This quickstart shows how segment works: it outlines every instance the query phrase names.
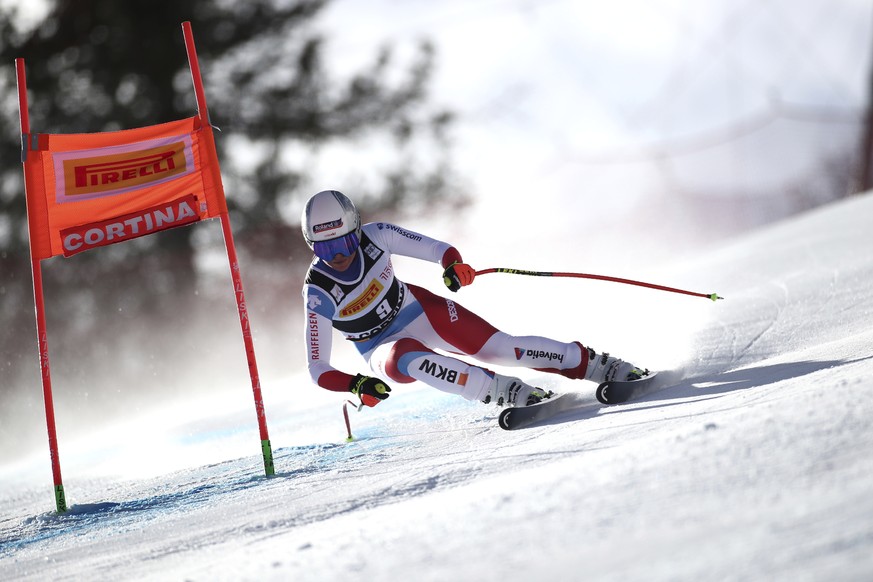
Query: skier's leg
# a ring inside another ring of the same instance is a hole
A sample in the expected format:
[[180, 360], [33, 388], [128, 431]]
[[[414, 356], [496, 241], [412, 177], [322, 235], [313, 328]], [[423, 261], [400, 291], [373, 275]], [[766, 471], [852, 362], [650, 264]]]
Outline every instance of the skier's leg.
[[373, 352], [370, 362], [376, 372], [397, 382], [404, 383], [418, 380], [442, 391], [459, 395], [469, 400], [476, 400], [488, 403], [493, 402], [499, 405], [523, 406], [536, 403], [546, 396], [545, 392], [527, 384], [516, 378], [507, 377], [468, 363], [456, 358], [436, 353], [418, 340], [411, 338], [403, 338], [380, 346]]
[[578, 342], [567, 343], [536, 336], [512, 336], [501, 331], [476, 314], [456, 303], [413, 285], [408, 286], [422, 307], [429, 322], [441, 339], [449, 345], [449, 349], [473, 356], [487, 363], [507, 366], [526, 367], [548, 372], [561, 374], [574, 379], [585, 377], [590, 352]]
[[520, 366], [546, 372], [559, 374], [572, 379], [581, 379], [585, 377], [589, 361], [589, 350], [578, 342], [566, 343], [539, 336], [513, 336], [498, 330], [475, 355], [479, 359], [494, 364], [508, 366]]
[[474, 366], [455, 358], [436, 353], [418, 340], [410, 338], [404, 338], [397, 341], [384, 344], [375, 350], [371, 359], [371, 366], [382, 375], [396, 382], [406, 383], [418, 380], [442, 391], [460, 395], [470, 400], [475, 400], [492, 379], [484, 369]]
[[[609, 380], [631, 380], [640, 378], [645, 373], [632, 364], [611, 356], [607, 353], [599, 354], [577, 342], [566, 344], [545, 338], [534, 336], [511, 336], [499, 331], [487, 341], [476, 357], [488, 362], [510, 366], [519, 365], [546, 372], [559, 374], [572, 379], [586, 379], [599, 383]], [[506, 362], [508, 353], [513, 353], [516, 361]]]
[[599, 383], [606, 380], [639, 378], [643, 372], [632, 364], [610, 356], [606, 353], [600, 354], [578, 342], [562, 342], [539, 336], [513, 336], [499, 330], [479, 316], [453, 301], [443, 298], [417, 286], [409, 285], [410, 290], [422, 306], [427, 319], [440, 338], [455, 349], [488, 363], [497, 365], [526, 367], [545, 372], [559, 374], [572, 379], [587, 379]]

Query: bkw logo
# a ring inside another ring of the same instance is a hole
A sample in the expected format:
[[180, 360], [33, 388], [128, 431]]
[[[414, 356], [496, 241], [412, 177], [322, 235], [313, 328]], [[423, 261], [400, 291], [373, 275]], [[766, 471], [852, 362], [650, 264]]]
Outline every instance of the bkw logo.
[[450, 383], [457, 384], [462, 386], [467, 384], [468, 374], [464, 374], [442, 366], [427, 359], [425, 359], [418, 369], [438, 379], [446, 381]]

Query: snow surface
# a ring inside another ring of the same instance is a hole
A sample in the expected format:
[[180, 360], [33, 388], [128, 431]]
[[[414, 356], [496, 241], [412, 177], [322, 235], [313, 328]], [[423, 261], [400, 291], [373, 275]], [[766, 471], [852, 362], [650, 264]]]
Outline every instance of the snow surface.
[[[531, 373], [525, 376], [558, 390], [578, 392], [580, 407], [540, 426], [507, 433], [496, 426], [496, 409], [420, 387], [398, 387], [384, 405], [351, 415], [356, 441], [345, 444], [341, 396], [314, 389], [301, 374], [287, 379], [283, 398], [272, 393], [266, 407], [278, 474], [264, 478], [250, 393], [217, 398], [113, 426], [95, 426], [91, 437], [67, 443], [61, 434], [61, 457], [70, 512], [56, 515], [46, 452], [0, 467], [0, 580], [125, 579], [204, 580], [873, 580], [873, 358], [873, 228], [873, 196], [868, 195], [833, 205], [749, 235], [648, 279], [725, 296], [717, 302], [595, 282], [530, 281], [527, 288], [564, 283], [581, 297], [600, 292], [597, 307], [564, 314], [557, 324], [571, 338], [585, 321], [584, 342], [606, 327], [620, 331], [606, 347], [662, 370], [664, 389], [642, 400], [618, 407], [601, 407], [593, 398], [593, 385]], [[495, 275], [477, 281], [464, 303], [478, 311], [489, 309], [479, 297], [494, 296], [507, 280]], [[512, 298], [516, 314], [539, 310], [536, 295]]]

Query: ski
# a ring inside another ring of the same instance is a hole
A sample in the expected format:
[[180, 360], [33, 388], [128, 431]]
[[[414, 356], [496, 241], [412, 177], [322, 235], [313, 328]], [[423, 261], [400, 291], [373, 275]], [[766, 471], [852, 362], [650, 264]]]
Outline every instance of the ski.
[[[561, 413], [578, 407], [585, 403], [579, 401], [579, 395], [575, 393], [558, 394], [533, 406], [507, 408], [501, 411], [498, 420], [500, 427], [506, 430], [513, 430], [526, 427], [546, 420]], [[652, 372], [638, 380], [628, 381], [615, 381], [605, 382], [599, 385], [595, 393], [597, 400], [603, 404], [610, 405], [623, 403], [633, 399], [641, 397], [656, 389], [657, 385], [654, 381], [658, 372]]]
[[498, 420], [500, 427], [506, 430], [513, 430], [526, 427], [537, 422], [545, 420], [565, 411], [579, 406], [579, 402], [574, 394], [567, 393], [554, 396], [537, 404], [529, 406], [505, 408], [500, 414]]
[[656, 387], [654, 380], [657, 376], [657, 372], [652, 372], [637, 380], [627, 381], [611, 381], [605, 382], [599, 385], [595, 394], [598, 401], [604, 404], [610, 405], [623, 403], [636, 398], [642, 397]]

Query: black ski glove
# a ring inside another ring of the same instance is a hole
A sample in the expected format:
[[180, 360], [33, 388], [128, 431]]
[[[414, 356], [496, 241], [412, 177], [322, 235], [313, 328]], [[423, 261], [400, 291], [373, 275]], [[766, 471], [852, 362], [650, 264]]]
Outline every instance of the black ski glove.
[[350, 392], [359, 396], [363, 405], [372, 407], [388, 397], [391, 388], [381, 380], [377, 378], [357, 374], [351, 381], [349, 387]]

